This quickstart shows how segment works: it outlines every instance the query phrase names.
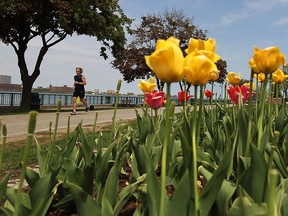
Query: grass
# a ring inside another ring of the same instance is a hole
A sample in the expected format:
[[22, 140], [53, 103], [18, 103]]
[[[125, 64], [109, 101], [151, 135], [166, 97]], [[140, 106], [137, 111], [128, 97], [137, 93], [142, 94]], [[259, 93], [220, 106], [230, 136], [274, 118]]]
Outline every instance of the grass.
[[[4, 175], [9, 171], [16, 175], [20, 170], [20, 161], [22, 160], [22, 156], [24, 151], [24, 147], [26, 144], [26, 140], [24, 137], [23, 139], [16, 141], [6, 143], [6, 145], [3, 156], [3, 160], [2, 169], [0, 172], [0, 178]], [[31, 147], [29, 154], [29, 160], [28, 164], [31, 166], [37, 164], [36, 141], [45, 149], [49, 149], [48, 148], [50, 141], [50, 136], [49, 132], [42, 132], [35, 134], [35, 138]], [[58, 133], [57, 136], [56, 142], [55, 144], [61, 148], [66, 144], [67, 134], [62, 133]], [[97, 137], [100, 132], [100, 130], [96, 132], [96, 136], [89, 128], [85, 129], [86, 135], [89, 143], [92, 143], [95, 136]], [[110, 135], [110, 126], [106, 126], [101, 129], [104, 139]]]
[[[24, 136], [23, 139], [11, 142], [6, 143], [6, 144], [3, 156], [2, 170], [0, 170], [0, 178], [2, 178], [8, 171], [12, 173], [12, 176], [17, 176], [20, 171], [20, 161], [22, 161], [22, 156], [24, 151], [24, 147], [26, 144], [26, 140]], [[36, 140], [41, 146], [41, 147], [48, 150], [48, 147], [53, 136], [51, 133], [50, 135], [48, 131], [46, 132], [39, 132], [34, 135], [34, 140], [31, 147], [29, 154], [29, 163], [28, 161], [29, 166], [34, 166], [38, 163], [37, 158], [37, 153]], [[104, 142], [110, 140], [111, 132], [111, 125], [104, 125], [96, 129], [96, 134], [92, 132], [92, 126], [82, 127], [83, 131], [84, 130], [89, 143], [93, 143], [94, 139], [98, 137], [100, 132], [102, 133], [102, 138]], [[63, 132], [58, 132], [56, 142], [55, 144], [61, 148], [66, 144], [67, 138], [67, 131]], [[120, 124], [125, 123], [125, 125], [135, 127], [132, 125], [136, 125], [136, 121], [131, 120], [127, 121], [122, 121], [118, 123]], [[70, 131], [70, 135], [74, 132]]]

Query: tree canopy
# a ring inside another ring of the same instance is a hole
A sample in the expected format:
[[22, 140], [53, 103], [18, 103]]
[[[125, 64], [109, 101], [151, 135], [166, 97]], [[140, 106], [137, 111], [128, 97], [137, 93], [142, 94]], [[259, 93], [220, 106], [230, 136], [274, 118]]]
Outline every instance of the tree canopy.
[[[118, 3], [118, 0], [49, 0], [0, 0], [0, 41], [13, 47], [18, 59], [18, 65], [20, 70], [21, 78], [23, 85], [21, 107], [22, 110], [29, 110], [32, 86], [36, 79], [40, 74], [40, 67], [44, 57], [49, 48], [65, 39], [68, 35], [72, 36], [72, 34], [93, 36], [102, 44], [100, 55], [106, 59], [108, 56], [106, 52], [108, 48], [116, 59], [118, 54], [122, 50], [126, 42], [125, 32], [129, 29], [132, 21], [124, 14]], [[31, 40], [36, 37], [40, 37], [42, 42], [42, 46], [37, 57], [34, 68], [30, 76], [25, 59], [25, 52]]]
[[187, 48], [189, 39], [192, 37], [196, 39], [201, 39], [205, 40], [207, 31], [199, 28], [199, 27], [193, 24], [193, 19], [185, 16], [182, 10], [178, 10], [174, 9], [170, 10], [166, 9], [163, 13], [155, 14], [151, 14], [146, 16], [142, 16], [140, 25], [133, 30], [133, 36], [131, 41], [127, 45], [120, 55], [112, 62], [113, 67], [119, 70], [123, 76], [123, 79], [129, 83], [137, 79], [143, 79], [148, 78], [153, 75], [150, 69], [146, 64], [144, 57], [145, 55], [149, 55], [153, 52], [158, 39], [166, 39], [173, 35], [180, 40], [180, 46], [183, 51]]
[[217, 68], [219, 71], [219, 78], [214, 82], [220, 83], [218, 84], [223, 84], [225, 81], [227, 74], [227, 62], [225, 60], [221, 59], [219, 60], [215, 63], [217, 67]]

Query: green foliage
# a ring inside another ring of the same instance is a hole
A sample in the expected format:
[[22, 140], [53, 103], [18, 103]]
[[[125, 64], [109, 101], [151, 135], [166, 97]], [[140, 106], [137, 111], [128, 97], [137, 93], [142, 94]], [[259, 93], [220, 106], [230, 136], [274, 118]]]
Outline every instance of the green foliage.
[[[287, 175], [288, 118], [285, 106], [280, 106], [277, 115], [275, 111], [275, 104], [241, 105], [228, 107], [215, 102], [208, 108], [204, 107], [202, 116], [199, 112], [191, 113], [189, 108], [182, 107], [188, 111], [185, 116], [183, 111], [174, 116], [174, 105], [155, 112], [146, 107], [140, 111], [136, 111], [136, 121], [132, 124], [115, 124], [113, 128], [114, 133], [108, 132], [102, 132], [89, 136], [83, 131], [81, 122], [68, 138], [64, 138], [59, 146], [57, 142], [52, 154], [51, 163], [47, 162], [50, 149], [43, 148], [40, 142], [36, 142], [39, 167], [39, 173], [26, 167], [25, 178], [31, 189], [29, 192], [21, 192], [21, 201], [19, 212], [23, 215], [44, 215], [48, 213], [48, 209], [67, 208], [71, 209], [75, 208], [78, 215], [119, 215], [124, 207], [133, 200], [137, 202], [133, 210], [134, 215], [159, 215], [163, 209], [163, 215], [198, 215], [202, 216], [215, 215], [287, 215], [288, 193]], [[17, 190], [7, 185], [10, 176], [8, 173], [0, 182], [0, 194], [6, 198], [5, 204], [0, 208], [1, 214], [10, 215], [14, 213]], [[165, 184], [164, 191], [164, 203], [162, 199], [162, 187], [163, 180]], [[264, 119], [257, 111], [263, 106]], [[259, 127], [262, 127], [262, 136], [259, 141]], [[52, 204], [52, 199], [57, 195], [58, 200]], [[199, 136], [196, 140], [194, 136], [199, 129]], [[166, 174], [162, 177], [164, 165]], [[163, 154], [165, 146], [167, 155]], [[260, 118], [263, 124], [258, 124]], [[166, 130], [167, 124], [171, 130]], [[166, 163], [162, 160], [165, 155]]]

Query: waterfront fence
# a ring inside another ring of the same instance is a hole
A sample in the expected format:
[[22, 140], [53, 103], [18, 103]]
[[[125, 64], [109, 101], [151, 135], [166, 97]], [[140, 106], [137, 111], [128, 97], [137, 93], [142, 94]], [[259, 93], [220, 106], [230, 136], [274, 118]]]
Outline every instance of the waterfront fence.
[[[57, 105], [59, 99], [60, 100], [61, 100], [63, 106], [67, 106], [72, 105], [72, 94], [52, 93], [41, 93], [43, 92], [37, 93], [33, 92], [32, 95], [32, 99], [35, 100], [35, 98], [39, 97], [40, 106], [41, 105], [46, 106], [50, 106]], [[87, 101], [89, 105], [112, 105], [115, 103], [116, 99], [116, 95], [94, 94], [86, 94], [86, 101]], [[20, 106], [21, 101], [22, 97], [22, 93], [20, 92], [0, 92], [0, 106]], [[144, 97], [140, 95], [119, 95], [119, 99], [118, 100], [120, 105], [138, 105], [143, 104], [143, 99]], [[33, 102], [32, 100], [31, 103]]]

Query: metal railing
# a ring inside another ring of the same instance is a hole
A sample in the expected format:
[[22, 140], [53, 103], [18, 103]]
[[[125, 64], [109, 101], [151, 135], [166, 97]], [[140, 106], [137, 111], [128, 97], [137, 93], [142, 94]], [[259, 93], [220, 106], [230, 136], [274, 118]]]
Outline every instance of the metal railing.
[[[72, 94], [52, 93], [33, 93], [35, 92], [31, 93], [34, 94], [32, 98], [39, 97], [40, 101], [40, 105], [46, 106], [50, 106], [57, 105], [59, 98], [62, 102], [62, 105], [72, 105]], [[116, 96], [114, 95], [96, 94], [86, 94], [86, 99], [89, 105], [113, 105], [115, 102]], [[0, 106], [20, 106], [21, 101], [22, 97], [22, 93], [20, 92], [0, 92]], [[119, 99], [118, 100], [119, 104], [134, 105], [142, 104], [143, 102], [143, 96], [135, 95], [119, 95]]]

